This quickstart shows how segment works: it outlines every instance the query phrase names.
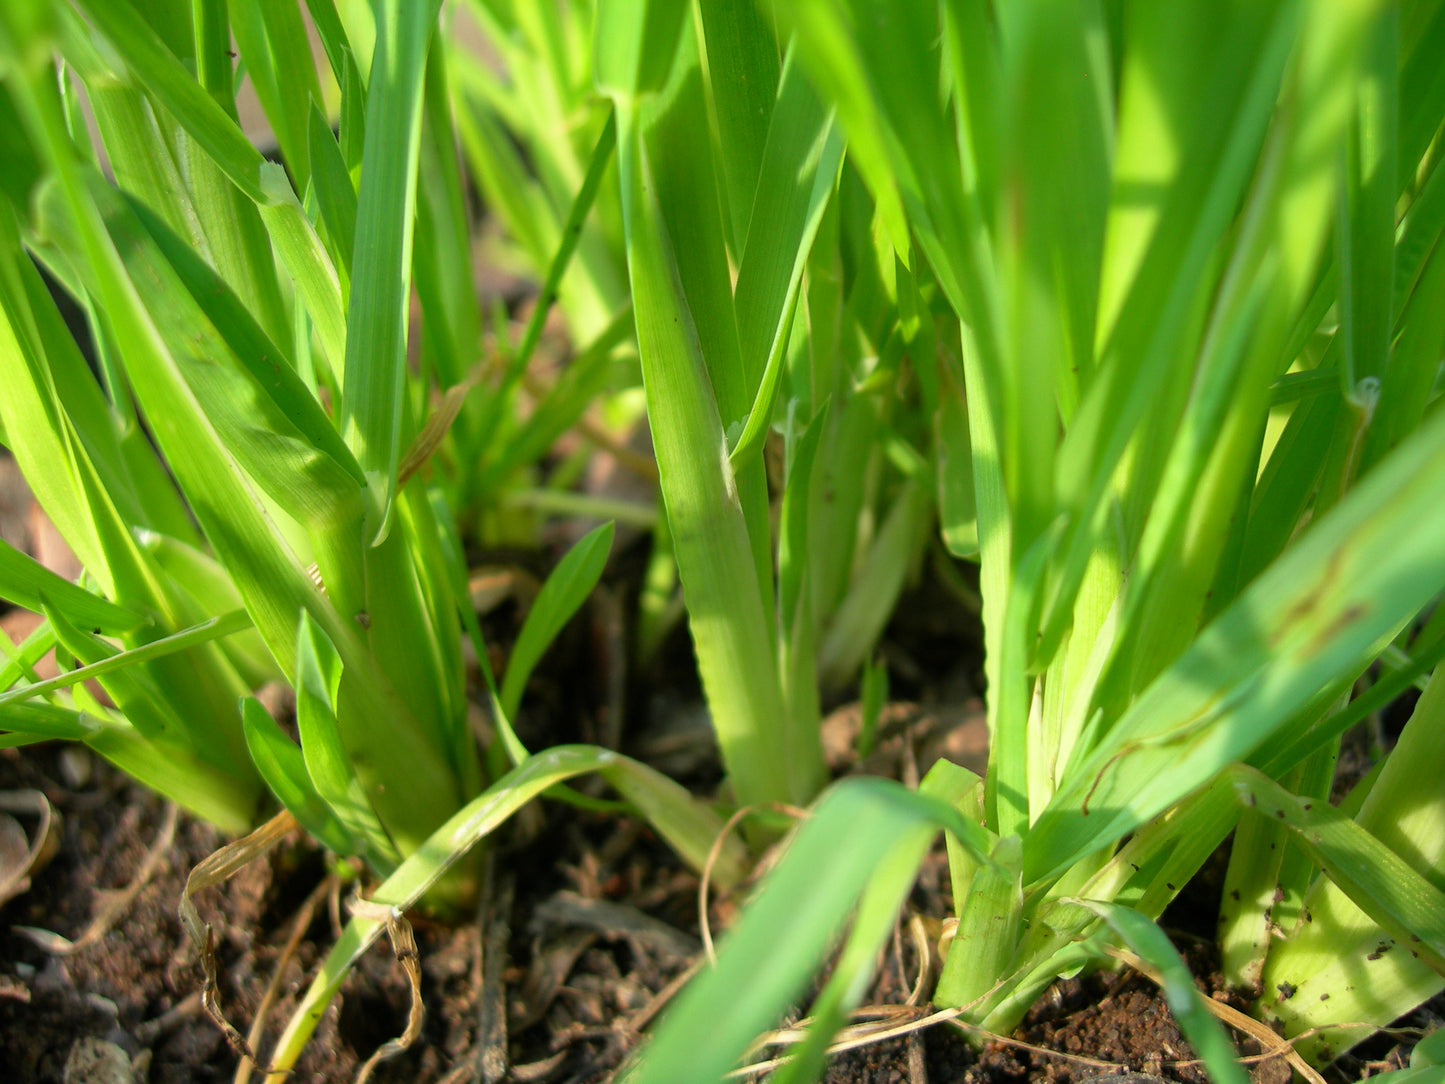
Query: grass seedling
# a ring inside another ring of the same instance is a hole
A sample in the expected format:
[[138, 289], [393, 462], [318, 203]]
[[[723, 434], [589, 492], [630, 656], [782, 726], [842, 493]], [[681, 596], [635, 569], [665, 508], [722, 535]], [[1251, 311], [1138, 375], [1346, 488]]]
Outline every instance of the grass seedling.
[[[452, 434], [434, 446], [454, 481], [404, 477], [434, 393], [470, 379], [482, 321], [458, 288], [469, 238], [448, 135], [456, 111], [469, 160], [571, 321], [597, 347], [575, 389], [626, 331], [618, 284], [624, 266], [667, 527], [733, 801], [810, 803], [824, 787], [818, 689], [856, 674], [936, 523], [951, 553], [980, 567], [991, 752], [984, 778], [942, 762], [914, 793], [882, 780], [848, 780], [825, 792], [706, 973], [686, 991], [628, 1081], [718, 1080], [798, 996], [853, 917], [802, 1044], [775, 1080], [815, 1079], [830, 1035], [857, 1003], [923, 853], [944, 829], [958, 925], [933, 996], [975, 1027], [1007, 1033], [1049, 983], [1126, 947], [1161, 973], [1187, 1033], [1220, 1082], [1243, 1076], [1154, 919], [1231, 830], [1239, 827], [1222, 938], [1230, 970], [1289, 1032], [1343, 1023], [1332, 1001], [1378, 1025], [1440, 987], [1442, 874], [1438, 715], [1445, 430], [1436, 393], [1445, 328], [1442, 10], [1438, 0], [1155, 5], [1124, 0], [658, 2], [473, 6], [502, 44], [511, 82], [432, 47], [438, 4], [312, 5], [330, 73], [297, 67], [299, 18], [233, 5], [230, 27], [280, 140], [287, 167], [267, 164], [238, 133], [221, 7], [148, 22], [121, 0], [0, 13], [7, 160], [1, 223], [5, 438], [88, 569], [82, 588], [4, 556], [7, 593], [51, 619], [6, 671], [8, 688], [52, 639], [101, 678], [116, 707], [32, 682], [0, 704], [13, 741], [76, 736], [232, 826], [251, 820], [262, 781], [324, 841], [371, 857], [380, 907], [410, 907], [520, 804], [582, 772], [600, 772], [694, 861], [718, 821], [676, 787], [605, 749], [525, 750], [507, 728], [526, 674], [493, 687], [502, 738], [487, 787], [461, 717], [458, 541], [445, 500], [488, 501], [585, 394], [561, 399], [533, 431], [508, 413], [541, 316], [489, 391], [451, 402]], [[1341, 733], [1417, 679], [1427, 688], [1397, 752], [1339, 808], [1326, 800]], [[347, 927], [272, 1058], [284, 1071], [353, 960], [385, 926], [370, 910]], [[61, 328], [31, 258], [86, 304], [100, 347], [96, 381]], [[236, 697], [277, 672], [298, 687], [299, 747]], [[596, 535], [564, 567], [537, 641], [596, 576]], [[405, 366], [408, 283], [415, 282], [427, 326], [420, 379]], [[105, 180], [79, 119], [88, 100], [118, 184]], [[1305, 1050], [1320, 1061], [1357, 1038], [1326, 1029]], [[321, 76], [340, 90], [340, 132], [331, 135]], [[536, 181], [501, 132], [529, 148]], [[578, 235], [579, 275], [560, 277]]]

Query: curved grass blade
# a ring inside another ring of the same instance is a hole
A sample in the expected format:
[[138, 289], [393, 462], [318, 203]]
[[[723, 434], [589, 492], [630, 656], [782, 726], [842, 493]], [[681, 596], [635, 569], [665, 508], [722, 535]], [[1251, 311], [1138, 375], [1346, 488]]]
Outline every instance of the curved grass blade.
[[1246, 1084], [1249, 1079], [1237, 1060], [1237, 1054], [1218, 1020], [1205, 1008], [1203, 996], [1195, 985], [1191, 973], [1165, 934], [1152, 920], [1134, 909], [1105, 901], [1081, 899], [1072, 901], [1096, 913], [1108, 924], [1133, 952], [1159, 970], [1166, 1001], [1189, 1042], [1203, 1061], [1216, 1084]]
[[[448, 868], [519, 809], [551, 787], [582, 774], [597, 772], [646, 812], [659, 832], [699, 869], [722, 826], [721, 819], [694, 801], [681, 787], [652, 770], [611, 751], [587, 746], [561, 746], [533, 755], [454, 815], [371, 894], [370, 904], [403, 909], [412, 905], [442, 878]], [[267, 1077], [268, 1084], [282, 1084], [351, 966], [385, 930], [385, 921], [369, 915], [353, 917], [324, 962], [319, 973], [299, 1003], [272, 1056], [273, 1073]], [[733, 884], [745, 868], [745, 853], [735, 838], [725, 849], [720, 872]]]

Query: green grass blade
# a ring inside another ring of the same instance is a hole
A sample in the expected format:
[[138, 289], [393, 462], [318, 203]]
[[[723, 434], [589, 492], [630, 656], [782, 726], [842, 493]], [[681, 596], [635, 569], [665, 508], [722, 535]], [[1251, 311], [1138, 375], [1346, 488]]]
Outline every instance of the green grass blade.
[[608, 558], [614, 534], [613, 524], [607, 523], [592, 530], [571, 548], [547, 579], [533, 604], [511, 653], [499, 696], [504, 714], [510, 719], [515, 718], [528, 680], [538, 661], [566, 624], [587, 599], [600, 578]]
[[759, 5], [721, 0], [705, 0], [697, 6], [704, 38], [712, 102], [716, 118], [719, 145], [725, 149], [722, 159], [733, 252], [742, 253], [756, 193], [762, 191], [759, 184], [780, 72], [778, 49]]
[[1018, 836], [1007, 836], [997, 842], [992, 853], [993, 865], [978, 864], [964, 893], [955, 905], [958, 927], [943, 966], [934, 995], [935, 1003], [947, 1006], [972, 1006], [989, 993], [1000, 975], [1007, 974], [1016, 952], [1021, 931], [1023, 900], [1021, 880], [1021, 843]]
[[401, 448], [406, 332], [426, 59], [440, 0], [406, 4], [398, 0], [385, 0], [378, 8], [378, 36], [367, 100], [366, 137], [358, 199], [356, 253], [348, 311], [345, 372], [339, 417], [340, 432], [367, 475], [377, 505], [371, 530], [380, 540], [390, 528]]
[[[1097, 748], [1070, 770], [1055, 799], [1031, 829], [1025, 856], [1026, 883], [1054, 872], [1092, 850], [1114, 840], [1182, 798], [1228, 764], [1259, 746], [1324, 684], [1371, 656], [1445, 584], [1445, 558], [1429, 540], [1445, 527], [1445, 517], [1432, 481], [1445, 466], [1445, 415], [1436, 415], [1361, 482], [1196, 639], [1193, 645], [1145, 691]], [[1391, 561], [1379, 561], [1379, 552], [1390, 552]]]
[[656, 203], [648, 150], [634, 116], [619, 103], [619, 162], [637, 330], [655, 452], [701, 672], [724, 758], [742, 804], [774, 800], [784, 794], [803, 801], [821, 779], [821, 748], [813, 763], [795, 765], [803, 773], [791, 780], [783, 752], [783, 736], [771, 723], [784, 718], [784, 707], [747, 524], [730, 464], [721, 416], [673, 255], [673, 244]]
[[310, 108], [325, 103], [299, 5], [289, 0], [263, 0], [259, 3], [229, 6], [232, 26], [248, 75], [299, 191], [305, 191], [311, 175], [308, 147], [308, 128]]
[[799, 829], [783, 855], [720, 948], [717, 966], [699, 976], [670, 1008], [643, 1061], [622, 1077], [629, 1084], [651, 1084], [685, 1079], [700, 1084], [722, 1080], [755, 1038], [778, 1019], [805, 989], [835, 935], [887, 855], [914, 853], [921, 836], [946, 824], [985, 861], [988, 847], [982, 829], [969, 823], [944, 804], [878, 779], [852, 778], [828, 790], [811, 817]]
[[[1443, 987], [1440, 927], [1432, 934], [1414, 925], [1400, 928], [1408, 916], [1409, 898], [1423, 891], [1418, 882], [1391, 880], [1402, 866], [1437, 892], [1445, 887], [1445, 809], [1437, 784], [1445, 757], [1440, 724], [1445, 715], [1445, 671], [1436, 670], [1353, 821], [1317, 798], [1275, 795], [1287, 813], [1281, 825], [1310, 836], [1300, 849], [1327, 872], [1333, 884], [1317, 883], [1296, 911], [1307, 920], [1290, 929], [1289, 939], [1274, 944], [1267, 962], [1263, 1008], [1287, 1020], [1290, 1033], [1322, 1024], [1360, 1020], [1382, 1025], [1422, 1002]], [[1328, 1034], [1307, 1038], [1311, 1052], [1338, 1049], [1366, 1036], [1332, 1028]], [[1295, 990], [1299, 1000], [1275, 996], [1283, 987]], [[1296, 809], [1316, 820], [1301, 823], [1289, 811]], [[1400, 897], [1371, 901], [1387, 889]], [[1320, 850], [1333, 847], [1333, 853], [1322, 860]], [[1399, 941], [1384, 937], [1381, 927]], [[1322, 1005], [1320, 993], [1331, 995]], [[1420, 948], [1420, 937], [1431, 949]]]
[[904, 483], [864, 559], [862, 567], [834, 614], [818, 651], [818, 679], [825, 689], [837, 690], [853, 679], [882, 633], [933, 529], [933, 505], [928, 478], [913, 478]]
[[247, 746], [254, 764], [273, 795], [297, 820], [307, 832], [336, 855], [345, 856], [358, 852], [363, 846], [332, 812], [311, 781], [301, 749], [287, 737], [261, 704], [251, 696], [242, 700], [242, 723]]
[[336, 139], [325, 116], [317, 105], [313, 105], [308, 126], [308, 143], [313, 185], [322, 221], [341, 270], [349, 277], [353, 263], [357, 208], [357, 194]]
[[134, 218], [93, 189], [107, 215], [107, 224], [133, 279], [147, 283], [146, 301], [171, 346], [173, 356], [185, 364], [191, 390], [234, 455], [255, 481], [298, 521], [315, 530], [357, 517], [364, 475], [314, 396], [296, 373], [292, 363], [253, 320], [244, 305], [196, 255], [139, 204], [128, 204]]
[[600, 0], [597, 7], [594, 64], [596, 83], [602, 94], [631, 103], [641, 96], [659, 89], [668, 76], [686, 21], [686, 6], [662, 0]]
[[1237, 1054], [1218, 1020], [1205, 1007], [1204, 997], [1196, 987], [1191, 973], [1163, 931], [1146, 916], [1133, 909], [1103, 901], [1078, 900], [1081, 905], [1095, 912], [1115, 931], [1134, 953], [1159, 970], [1166, 1001], [1185, 1036], [1204, 1063], [1216, 1084], [1246, 1084], [1249, 1078], [1237, 1059]]
[[788, 343], [804, 270], [823, 217], [835, 189], [843, 151], [842, 139], [790, 52], [761, 165], [762, 172], [750, 218], [749, 246], [744, 249], [739, 269], [735, 302], [742, 370], [754, 397], [744, 428], [731, 454], [735, 467], [760, 446], [772, 419], [774, 398]]
[[64, 579], [0, 539], [0, 596], [18, 606], [38, 612], [42, 607], [42, 601], [59, 609], [76, 625], [110, 633], [125, 632], [146, 620], [140, 613], [98, 597], [86, 589]]
[[1395, 281], [1395, 207], [1401, 190], [1396, 177], [1398, 120], [1398, 12], [1392, 8], [1369, 29], [1348, 143], [1347, 165], [1338, 239], [1341, 271], [1339, 316], [1342, 345], [1341, 387], [1346, 397], [1355, 397], [1361, 379], [1382, 377], [1389, 361], [1389, 344], [1394, 325], [1392, 290], [1378, 288], [1378, 283]]
[[[436, 371], [438, 384], [449, 387], [465, 379], [482, 350], [481, 314], [476, 291], [471, 248], [472, 232], [454, 139], [449, 92], [449, 71], [444, 50], [436, 49], [430, 55], [425, 73], [417, 203], [418, 231], [412, 269], [423, 314], [423, 350]], [[453, 428], [460, 439], [467, 430], [465, 418]]]
[[[101, 657], [76, 669], [67, 671], [44, 681], [22, 686], [0, 694], [0, 705], [17, 699], [49, 696], [52, 692], [154, 659], [162, 658], [194, 646], [228, 636], [251, 627], [250, 617], [242, 610], [219, 615], [195, 626], [130, 649]], [[67, 624], [75, 618], [72, 611], [64, 619]], [[50, 611], [49, 603], [42, 599], [41, 606]]]
[[803, 1040], [788, 1053], [786, 1064], [770, 1078], [771, 1084], [803, 1084], [820, 1078], [829, 1043], [868, 993], [877, 964], [890, 936], [897, 928], [899, 914], [936, 833], [932, 825], [923, 824], [904, 834], [880, 857], [873, 875], [863, 888], [847, 938], [822, 992], [809, 1008], [810, 1022]]
[[345, 324], [337, 276], [280, 166], [267, 163], [216, 101], [201, 87], [127, 0], [95, 0], [78, 5], [115, 48], [115, 55], [124, 58], [126, 74], [142, 83], [167, 109], [195, 142], [238, 189], [257, 205], [280, 258], [290, 272], [314, 322], [325, 353], [337, 364], [343, 355]]
[[[1280, 1019], [1290, 1034], [1319, 1025], [1363, 1021], [1382, 1026], [1445, 986], [1445, 893], [1421, 872], [1438, 875], [1438, 857], [1402, 856], [1373, 833], [1327, 803], [1298, 798], [1254, 771], [1240, 767], [1233, 773], [1240, 801], [1287, 825], [1298, 844], [1334, 883], [1305, 899], [1311, 920], [1288, 941], [1275, 947], [1264, 971], [1265, 995], [1260, 1006], [1269, 1017]], [[1360, 1029], [1331, 1028], [1302, 1040], [1306, 1057], [1329, 1058], [1368, 1035]], [[1436, 851], [1441, 837], [1436, 802], [1435, 821], [1428, 826]], [[1438, 779], [1439, 756], [1425, 759]]]
[[334, 646], [310, 616], [303, 611], [297, 630], [297, 669], [293, 683], [297, 700], [297, 722], [304, 765], [316, 793], [346, 829], [352, 839], [366, 843], [368, 861], [383, 873], [393, 868], [399, 859], [397, 850], [365, 796], [356, 775], [336, 717], [343, 666]]

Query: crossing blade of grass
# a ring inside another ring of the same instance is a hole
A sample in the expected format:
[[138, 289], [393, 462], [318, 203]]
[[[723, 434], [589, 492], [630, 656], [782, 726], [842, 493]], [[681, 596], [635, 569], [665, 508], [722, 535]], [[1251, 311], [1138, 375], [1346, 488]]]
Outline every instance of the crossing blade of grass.
[[357, 208], [357, 194], [336, 138], [327, 119], [318, 105], [313, 105], [308, 126], [308, 145], [312, 171], [312, 183], [322, 222], [340, 271], [349, 278], [353, 261]]
[[[190, 647], [217, 639], [251, 627], [250, 617], [243, 610], [223, 614], [171, 635], [150, 641], [142, 646], [118, 652], [43, 681], [20, 686], [0, 693], [0, 705], [13, 701], [49, 695], [53, 691], [98, 678], [106, 674], [184, 650]], [[77, 619], [73, 610], [65, 619], [67, 625]], [[50, 609], [48, 600], [43, 599], [37, 608]], [[80, 625], [90, 625], [89, 621], [79, 620]]]
[[[701, 868], [723, 826], [721, 819], [693, 799], [684, 789], [651, 769], [611, 751], [587, 746], [559, 746], [531, 756], [456, 813], [369, 895], [371, 903], [405, 910], [422, 897], [468, 850], [507, 820], [513, 813], [551, 787], [582, 774], [597, 773], [644, 812], [653, 825], [695, 868]], [[350, 921], [297, 1006], [272, 1055], [268, 1084], [281, 1084], [355, 961], [382, 934], [386, 923], [373, 917], [355, 917]], [[721, 862], [712, 869], [715, 882], [733, 884], [743, 876], [745, 863], [741, 845], [733, 838], [723, 848]]]
[[[1305, 835], [1298, 845], [1330, 877], [1303, 894], [1298, 923], [1285, 922], [1285, 938], [1270, 941], [1260, 1008], [1285, 1022], [1288, 1035], [1346, 1020], [1386, 1024], [1402, 1006], [1419, 1004], [1445, 986], [1441, 968], [1442, 929], [1425, 930], [1407, 921], [1411, 899], [1427, 889], [1445, 889], [1445, 813], [1436, 783], [1445, 760], [1439, 725], [1445, 710], [1445, 672], [1437, 669], [1353, 820], [1318, 797], [1274, 793], [1275, 805], [1252, 791], [1253, 813], [1274, 821], [1296, 838]], [[1323, 1034], [1306, 1036], [1307, 1056], [1321, 1056], [1328, 1049], [1337, 1054], [1367, 1034], [1330, 1026]], [[1392, 879], [1404, 866], [1418, 881]]]
[[629, 1084], [647, 1084], [684, 1079], [702, 1084], [723, 1079], [759, 1034], [778, 1020], [807, 986], [837, 932], [864, 893], [870, 893], [870, 927], [877, 921], [876, 904], [917, 873], [886, 862], [883, 868], [890, 887], [868, 888], [886, 855], [918, 854], [918, 847], [942, 827], [952, 832], [981, 862], [989, 861], [987, 833], [945, 804], [879, 779], [856, 777], [841, 782], [827, 792], [787, 845], [787, 849], [720, 948], [717, 966], [699, 975], [673, 1005], [642, 1060], [622, 1077]]
[[38, 612], [46, 604], [57, 606], [75, 624], [110, 633], [126, 631], [134, 628], [145, 619], [129, 608], [112, 603], [61, 577], [0, 539], [0, 596], [18, 606]]
[[[1099, 745], [1070, 769], [1055, 798], [1031, 829], [1025, 857], [1025, 884], [1057, 872], [1074, 860], [1134, 829], [1264, 742], [1325, 684], [1377, 650], [1445, 584], [1445, 558], [1426, 540], [1445, 527], [1445, 514], [1431, 488], [1435, 472], [1445, 469], [1445, 415], [1435, 415], [1241, 595], [1135, 702]], [[1383, 545], [1399, 560], [1385, 565], [1375, 558]]]

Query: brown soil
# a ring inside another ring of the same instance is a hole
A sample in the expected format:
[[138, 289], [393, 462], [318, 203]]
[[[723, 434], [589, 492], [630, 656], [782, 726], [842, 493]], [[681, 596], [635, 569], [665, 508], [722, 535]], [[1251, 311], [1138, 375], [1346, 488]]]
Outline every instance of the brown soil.
[[[422, 1038], [414, 1048], [377, 1069], [378, 1082], [497, 1080], [597, 1084], [609, 1080], [637, 1039], [634, 1028], [665, 986], [685, 970], [695, 950], [695, 881], [647, 831], [636, 825], [550, 806], [527, 830], [525, 844], [495, 865], [513, 870], [513, 889], [496, 884], [487, 945], [506, 944], [508, 958], [501, 970], [507, 1021], [505, 1037], [483, 1042], [479, 924], [450, 930], [417, 921], [427, 1015]], [[66, 959], [52, 957], [14, 927], [28, 924], [76, 937], [111, 890], [125, 885], [165, 820], [165, 804], [99, 762], [81, 782], [52, 748], [0, 754], [0, 789], [43, 789], [64, 817], [62, 849], [27, 892], [7, 905], [0, 937], [0, 1066], [12, 1084], [64, 1081], [66, 1060], [77, 1040], [91, 1036], [117, 1044], [135, 1064], [135, 1080], [171, 1084], [232, 1078], [238, 1059], [196, 1004], [199, 975], [174, 913], [184, 875], [219, 842], [211, 829], [183, 817], [157, 874], [100, 942]], [[977, 1050], [947, 1023], [835, 1057], [825, 1079], [830, 1084], [1001, 1084], [1026, 1081], [1080, 1082], [1106, 1070], [1144, 1070], [1174, 1081], [1204, 1081], [1161, 1000], [1143, 978], [1113, 975], [1063, 982], [1042, 1001], [1009, 1044], [994, 1041]], [[201, 905], [219, 932], [222, 1003], [244, 1029], [275, 969], [299, 908], [326, 873], [320, 854], [299, 838], [237, 877], [224, 892], [207, 891]], [[407, 982], [381, 946], [351, 975], [291, 1079], [319, 1082], [350, 1081], [371, 1051], [403, 1029], [408, 1001]], [[323, 904], [287, 969], [270, 1027], [277, 1028], [334, 933]], [[884, 968], [873, 1001], [902, 1005], [917, 967], [904, 953]], [[933, 911], [946, 903], [942, 863], [936, 861], [921, 879], [912, 904]], [[1366, 1067], [1359, 1061], [1339, 1079], [1359, 1079]], [[493, 1075], [473, 1075], [483, 1054]]]

